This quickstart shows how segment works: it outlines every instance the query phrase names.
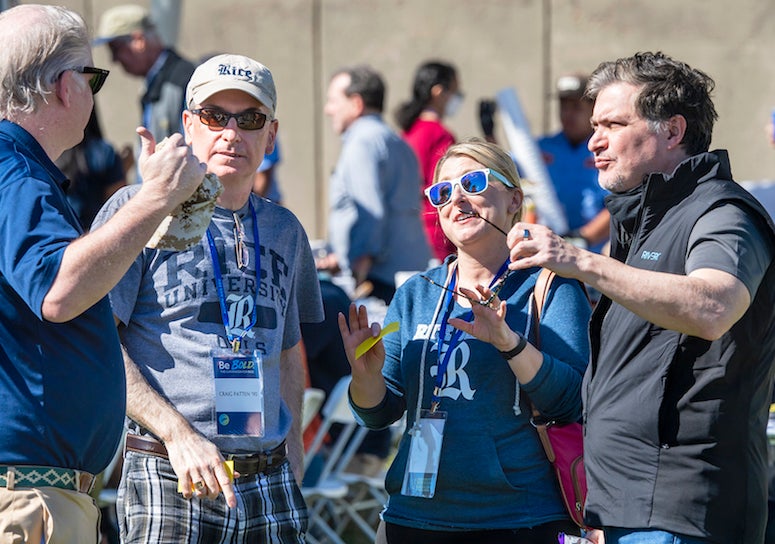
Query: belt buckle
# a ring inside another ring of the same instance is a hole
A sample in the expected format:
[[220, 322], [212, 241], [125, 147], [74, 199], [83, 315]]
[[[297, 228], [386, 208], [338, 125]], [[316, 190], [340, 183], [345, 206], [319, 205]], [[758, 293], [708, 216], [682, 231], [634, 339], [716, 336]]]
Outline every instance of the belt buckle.
[[77, 470], [74, 470], [74, 480], [76, 491], [87, 494], [90, 493], [95, 483], [96, 477], [89, 473]]
[[263, 454], [261, 454], [258, 459], [257, 468], [257, 473], [261, 474], [265, 474], [268, 468], [272, 466], [271, 460], [271, 456]]
[[270, 469], [274, 467], [284, 460], [287, 455], [287, 445], [284, 440], [280, 445], [271, 450], [258, 452], [253, 454], [223, 454], [225, 459], [235, 461], [235, 470], [236, 468], [236, 463], [251, 463], [251, 468], [247, 474], [240, 473], [242, 477], [254, 474], [265, 474]]
[[16, 474], [16, 468], [13, 466], [8, 466], [7, 471], [5, 476], [6, 478], [6, 487], [9, 491], [14, 490], [15, 486]]
[[256, 474], [264, 474], [271, 465], [268, 461], [267, 455], [263, 453], [248, 455], [229, 455], [235, 463], [235, 470], [240, 473], [240, 477], [247, 477]]

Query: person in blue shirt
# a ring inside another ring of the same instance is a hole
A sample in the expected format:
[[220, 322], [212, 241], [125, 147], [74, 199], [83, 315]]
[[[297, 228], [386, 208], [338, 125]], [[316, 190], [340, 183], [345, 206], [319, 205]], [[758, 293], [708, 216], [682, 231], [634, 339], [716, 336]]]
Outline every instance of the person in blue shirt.
[[352, 372], [350, 403], [359, 421], [372, 429], [382, 428], [406, 415], [406, 429], [384, 483], [390, 498], [382, 515], [387, 543], [485, 542], [522, 544], [557, 541], [557, 533], [579, 534], [563, 505], [553, 471], [531, 422], [531, 400], [542, 414], [559, 422], [575, 422], [581, 417], [581, 383], [589, 352], [586, 329], [591, 310], [580, 282], [562, 279], [551, 284], [539, 326], [542, 349], [536, 348], [533, 290], [541, 268], [508, 273], [509, 255], [505, 234], [523, 215], [523, 194], [512, 157], [495, 145], [475, 138], [452, 146], [440, 160], [426, 197], [438, 209], [439, 223], [458, 251], [440, 266], [412, 277], [396, 291], [384, 324], [398, 322], [401, 330], [386, 336], [362, 356], [355, 357], [356, 346], [380, 333], [379, 325], [370, 325], [365, 307], [349, 307], [349, 325], [341, 313], [339, 324]]
[[78, 14], [61, 7], [27, 4], [0, 13], [0, 40], [3, 44], [0, 66], [0, 243], [0, 403], [3, 413], [0, 428], [0, 542], [97, 543], [99, 510], [88, 493], [96, 474], [105, 469], [119, 444], [125, 409], [125, 380], [120, 346], [107, 293], [121, 278], [163, 219], [201, 183], [205, 171], [179, 136], [157, 153], [147, 131], [140, 131], [144, 144], [140, 163], [147, 182], [125, 209], [101, 228], [85, 235], [62, 189], [67, 180], [54, 163], [61, 154], [81, 141], [98, 92], [109, 73], [94, 66], [85, 22]]
[[609, 236], [610, 214], [604, 206], [603, 200], [607, 192], [599, 186], [597, 169], [594, 164], [594, 157], [586, 146], [593, 132], [590, 122], [593, 105], [592, 101], [584, 96], [587, 80], [587, 75], [572, 74], [560, 77], [556, 83], [561, 130], [555, 134], [540, 138], [537, 143], [541, 151], [554, 188], [567, 220], [570, 231], [567, 236], [583, 242], [584, 246], [599, 251]]
[[[593, 104], [584, 94], [588, 76], [581, 74], [571, 74], [559, 78], [556, 84], [561, 130], [557, 133], [539, 138], [537, 142], [558, 200], [566, 217], [569, 230], [562, 234], [577, 245], [600, 252], [608, 241], [610, 229], [610, 214], [603, 204], [607, 191], [599, 186], [597, 170], [594, 163], [594, 157], [587, 147], [592, 131], [590, 120]], [[486, 99], [479, 102], [481, 128], [486, 140], [495, 143], [494, 130], [494, 114], [497, 108], [494, 101]]]
[[273, 151], [265, 155], [254, 176], [253, 192], [279, 205], [283, 205], [282, 199], [282, 195], [276, 173], [277, 167], [282, 160], [279, 141], [276, 140]]

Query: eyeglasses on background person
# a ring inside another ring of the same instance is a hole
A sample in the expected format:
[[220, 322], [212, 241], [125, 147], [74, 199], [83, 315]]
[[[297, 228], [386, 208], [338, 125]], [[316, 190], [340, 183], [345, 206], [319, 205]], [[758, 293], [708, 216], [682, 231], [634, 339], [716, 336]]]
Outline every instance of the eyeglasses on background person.
[[266, 114], [258, 111], [250, 110], [237, 113], [230, 113], [220, 109], [211, 107], [205, 107], [198, 109], [192, 109], [191, 113], [199, 116], [202, 123], [211, 128], [225, 128], [233, 117], [236, 120], [238, 128], [245, 130], [259, 130], [263, 128], [268, 118]]
[[497, 171], [487, 168], [483, 168], [469, 172], [456, 179], [440, 181], [426, 188], [424, 192], [430, 203], [435, 207], [440, 208], [447, 204], [451, 199], [453, 190], [455, 185], [459, 185], [464, 192], [469, 195], [476, 195], [482, 193], [487, 189], [489, 176], [491, 175], [510, 188], [515, 188], [515, 185], [504, 176]]

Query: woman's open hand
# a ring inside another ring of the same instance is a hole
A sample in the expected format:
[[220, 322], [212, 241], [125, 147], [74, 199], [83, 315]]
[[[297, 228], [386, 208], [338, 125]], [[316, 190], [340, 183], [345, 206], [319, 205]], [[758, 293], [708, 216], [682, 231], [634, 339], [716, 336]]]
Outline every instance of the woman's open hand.
[[[505, 321], [506, 313], [506, 302], [501, 300], [488, 288], [479, 284], [474, 291], [461, 287], [459, 289], [460, 293], [466, 296], [471, 302], [474, 317], [473, 321], [469, 322], [459, 318], [452, 318], [448, 321], [450, 325], [483, 341], [491, 344], [501, 351], [506, 351], [513, 348], [517, 340], [517, 335], [509, 327]], [[488, 304], [481, 303], [489, 301]]]
[[348, 360], [351, 366], [352, 380], [350, 386], [350, 392], [352, 400], [358, 407], [369, 408], [375, 406], [383, 400], [385, 393], [385, 383], [382, 373], [385, 357], [384, 345], [381, 339], [370, 349], [360, 357], [356, 358], [355, 353], [357, 348], [361, 343], [370, 338], [379, 336], [381, 329], [378, 323], [369, 324], [367, 311], [364, 306], [357, 307], [354, 303], [349, 306], [349, 324], [342, 313], [338, 313], [338, 322]]
[[353, 377], [367, 377], [371, 375], [380, 375], [384, 362], [385, 352], [383, 343], [381, 339], [370, 349], [359, 358], [355, 356], [356, 349], [361, 343], [370, 338], [379, 336], [382, 327], [377, 323], [369, 324], [367, 309], [363, 306], [357, 307], [353, 302], [349, 308], [349, 324], [341, 312], [338, 316], [338, 322], [348, 360], [350, 364]]

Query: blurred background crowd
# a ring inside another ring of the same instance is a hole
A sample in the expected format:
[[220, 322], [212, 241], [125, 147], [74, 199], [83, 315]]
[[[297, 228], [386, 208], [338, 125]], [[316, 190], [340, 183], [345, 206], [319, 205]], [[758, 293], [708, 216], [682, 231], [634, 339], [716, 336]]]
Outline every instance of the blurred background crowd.
[[[247, 1], [160, 0], [137, 2], [151, 11], [162, 39], [191, 62], [224, 50], [257, 58], [272, 70], [281, 96], [277, 111], [282, 158], [277, 174], [286, 205], [298, 216], [311, 238], [326, 238], [329, 178], [341, 145], [323, 112], [326, 90], [331, 74], [341, 66], [367, 63], [381, 74], [386, 84], [385, 121], [397, 129], [393, 113], [409, 97], [416, 68], [427, 59], [445, 59], [457, 68], [463, 100], [456, 115], [443, 121], [459, 140], [482, 133], [479, 124], [479, 102], [505, 88], [516, 88], [532, 131], [537, 137], [560, 129], [555, 87], [558, 77], [571, 72], [591, 72], [601, 60], [629, 55], [638, 50], [661, 50], [709, 73], [718, 83], [714, 97], [720, 115], [711, 148], [727, 148], [734, 159], [735, 178], [743, 182], [774, 179], [775, 156], [762, 134], [775, 104], [775, 67], [768, 58], [775, 41], [775, 5], [766, 0], [741, 0], [730, 18], [727, 3], [692, 0], [678, 4], [664, 0], [654, 2], [602, 0], [419, 0], [253, 0]], [[135, 144], [134, 129], [139, 121], [143, 79], [129, 74], [111, 61], [108, 47], [95, 47], [95, 64], [112, 70], [110, 81], [96, 98], [100, 122], [105, 138], [118, 149]], [[60, 3], [82, 14], [95, 33], [102, 14], [121, 0], [67, 0]], [[502, 127], [496, 126], [496, 138], [503, 143]]]

